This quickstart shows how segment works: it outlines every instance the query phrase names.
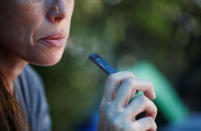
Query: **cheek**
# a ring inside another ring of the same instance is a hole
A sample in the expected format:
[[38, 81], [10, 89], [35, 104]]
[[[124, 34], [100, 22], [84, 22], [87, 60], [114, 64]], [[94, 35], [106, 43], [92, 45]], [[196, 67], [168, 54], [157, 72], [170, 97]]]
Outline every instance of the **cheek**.
[[[9, 45], [13, 47], [25, 46], [29, 45], [33, 43], [32, 36], [35, 30], [38, 30], [35, 28], [38, 28], [43, 18], [41, 16], [41, 9], [43, 9], [38, 7], [41, 7], [37, 4], [17, 3], [12, 3], [12, 6], [6, 7], [1, 10], [0, 16], [2, 16], [0, 22], [1, 28], [0, 26], [1, 34], [1, 43], [4, 43], [6, 47], [7, 46]], [[13, 46], [13, 44], [17, 44], [17, 46]]]
[[19, 8], [14, 20], [15, 20], [14, 23], [16, 23], [17, 30], [17, 35], [21, 34], [21, 39], [26, 41], [27, 42], [31, 40], [33, 35], [35, 32], [40, 26], [44, 18], [42, 13], [44, 12], [40, 9], [42, 9], [39, 5], [31, 4], [20, 4]]

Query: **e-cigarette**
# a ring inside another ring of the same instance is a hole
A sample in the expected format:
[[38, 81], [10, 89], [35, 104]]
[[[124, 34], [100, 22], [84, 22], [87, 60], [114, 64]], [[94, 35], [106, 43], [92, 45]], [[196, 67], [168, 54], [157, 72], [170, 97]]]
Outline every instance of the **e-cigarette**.
[[117, 71], [104, 60], [98, 55], [98, 54], [94, 53], [89, 55], [89, 59], [94, 63], [104, 72], [108, 75], [115, 73], [117, 73]]

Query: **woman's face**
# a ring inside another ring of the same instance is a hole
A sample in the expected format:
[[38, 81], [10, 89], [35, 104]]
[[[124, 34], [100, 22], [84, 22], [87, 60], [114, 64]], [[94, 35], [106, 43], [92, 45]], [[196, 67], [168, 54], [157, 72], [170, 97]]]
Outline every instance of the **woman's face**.
[[63, 53], [69, 33], [71, 17], [72, 15], [74, 4], [74, 0], [1, 0], [0, 3], [0, 51], [2, 49], [11, 55], [16, 56], [25, 60], [32, 64], [43, 65], [53, 65], [59, 61]]

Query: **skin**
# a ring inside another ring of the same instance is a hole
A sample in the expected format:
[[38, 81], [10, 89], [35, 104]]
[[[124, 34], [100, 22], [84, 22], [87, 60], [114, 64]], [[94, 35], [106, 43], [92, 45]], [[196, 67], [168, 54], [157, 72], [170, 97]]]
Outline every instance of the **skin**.
[[53, 33], [62, 32], [66, 34], [66, 41], [69, 33], [70, 23], [74, 5], [74, 0], [9, 0], [7, 1], [0, 1], [0, 17], [1, 15], [0, 24], [0, 53], [0, 69], [2, 73], [6, 76], [10, 86], [12, 87], [12, 83], [15, 78], [19, 75], [26, 64], [29, 63], [37, 65], [44, 65], [42, 66], [52, 65], [56, 64], [60, 59], [63, 53], [65, 46], [59, 47], [51, 47], [43, 43], [38, 39], [40, 39]]
[[[136, 79], [135, 75], [131, 72], [121, 72], [110, 75], [107, 80], [102, 100], [100, 105], [99, 114], [100, 117], [98, 125], [98, 131], [156, 131], [157, 127], [155, 120], [157, 113], [157, 109], [155, 105], [150, 99], [155, 99], [155, 94], [154, 89], [151, 83], [147, 81], [139, 79]], [[129, 100], [133, 97], [137, 90], [139, 91], [143, 91], [145, 95], [143, 95], [136, 97], [133, 101], [128, 104]], [[138, 120], [135, 119], [137, 115], [142, 112], [146, 112], [146, 116], [145, 117]]]
[[[27, 64], [29, 63], [37, 65], [48, 66], [56, 64], [61, 58], [66, 45], [60, 46], [50, 46], [39, 39], [50, 35], [53, 33], [61, 32], [66, 35], [65, 38], [65, 44], [67, 40], [69, 33], [71, 17], [73, 12], [74, 4], [74, 0], [4, 0], [0, 0], [0, 17], [1, 15], [0, 24], [0, 72], [4, 74], [8, 82], [11, 93], [13, 93], [13, 82]], [[155, 131], [156, 127], [155, 118], [157, 113], [157, 109], [153, 102], [149, 99], [154, 99], [155, 97], [154, 89], [151, 83], [144, 80], [136, 79], [134, 75], [130, 72], [120, 72], [109, 76], [106, 82], [105, 90], [103, 96], [100, 106], [100, 116], [98, 130], [101, 131], [147, 131], [145, 130]], [[135, 94], [136, 90], [144, 91], [145, 95], [138, 97], [128, 104], [129, 99]], [[139, 120], [135, 120], [136, 115], [144, 111], [146, 112], [146, 117]]]

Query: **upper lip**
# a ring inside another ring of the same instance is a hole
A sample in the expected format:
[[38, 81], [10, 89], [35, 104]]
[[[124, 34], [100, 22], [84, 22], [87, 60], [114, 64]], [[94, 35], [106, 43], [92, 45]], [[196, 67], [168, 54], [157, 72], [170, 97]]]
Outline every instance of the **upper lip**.
[[58, 32], [56, 33], [52, 33], [48, 35], [46, 35], [46, 36], [41, 38], [40, 40], [44, 40], [49, 39], [50, 40], [59, 39], [63, 39], [67, 37], [67, 34], [62, 32]]

